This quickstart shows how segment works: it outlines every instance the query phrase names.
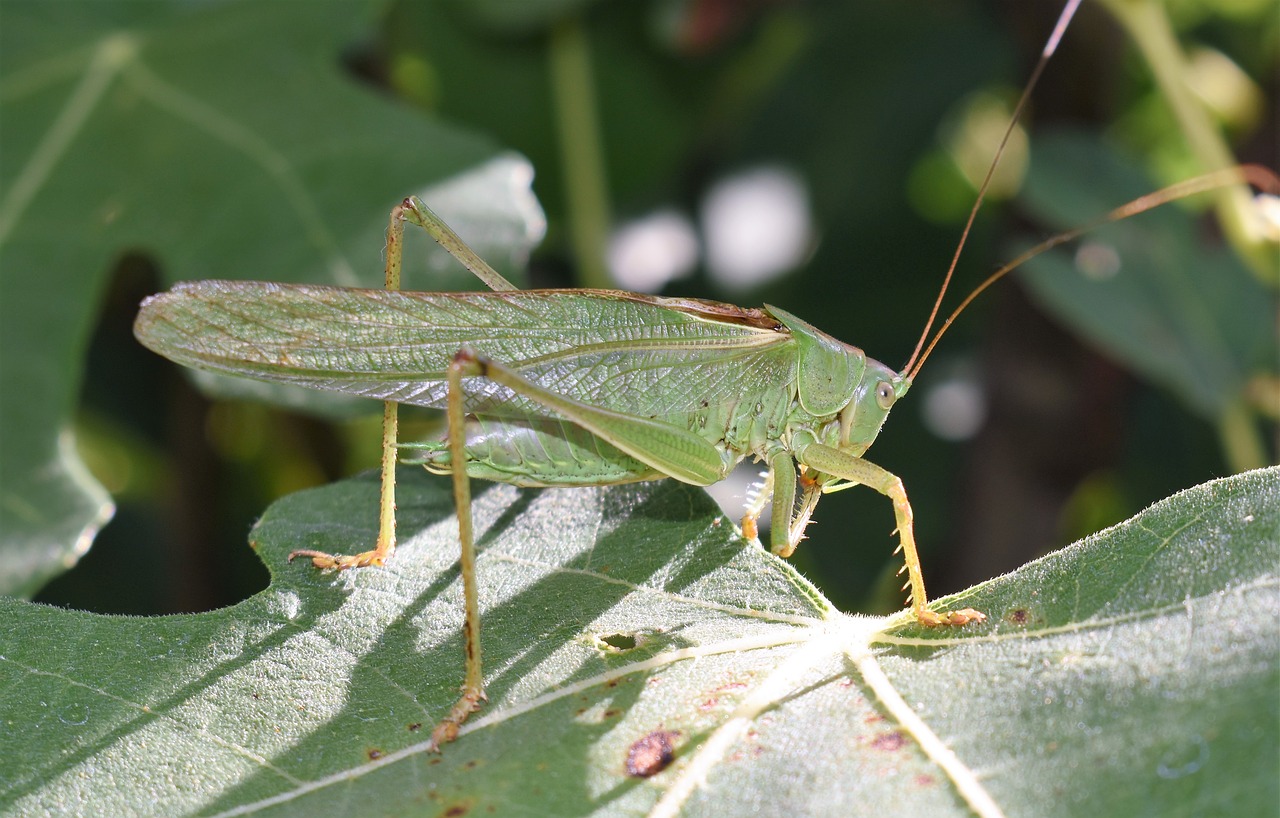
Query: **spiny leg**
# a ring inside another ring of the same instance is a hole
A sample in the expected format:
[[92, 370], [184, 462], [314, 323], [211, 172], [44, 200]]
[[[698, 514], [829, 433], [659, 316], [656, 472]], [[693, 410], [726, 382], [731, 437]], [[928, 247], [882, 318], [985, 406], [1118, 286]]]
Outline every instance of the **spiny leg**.
[[[803, 473], [797, 478], [795, 461], [784, 449], [770, 457], [765, 479], [759, 490], [748, 504], [741, 525], [744, 537], [750, 540], [758, 539], [758, 519], [766, 505], [772, 499], [770, 526], [771, 530], [771, 552], [783, 558], [790, 557], [804, 538], [804, 534], [818, 500], [825, 489], [822, 484]], [[802, 490], [800, 511], [794, 510], [797, 479]]]
[[926, 626], [959, 625], [984, 621], [987, 617], [980, 612], [970, 608], [939, 614], [929, 609], [921, 566], [914, 538], [913, 513], [901, 480], [890, 472], [870, 462], [822, 444], [811, 444], [798, 454], [809, 467], [839, 479], [867, 485], [889, 498], [893, 503], [899, 538], [898, 551], [903, 552], [904, 568], [909, 580], [903, 589], [910, 588], [910, 606], [918, 621]]
[[[340, 555], [307, 549], [295, 550], [288, 555], [289, 562], [296, 557], [308, 557], [317, 569], [343, 569], [382, 565], [393, 553], [396, 545], [395, 494], [395, 470], [397, 458], [398, 404], [392, 401], [384, 401], [381, 468], [379, 531], [374, 549], [354, 555]], [[398, 291], [401, 287], [403, 225], [407, 201], [391, 210], [385, 245], [385, 285], [388, 290]]]
[[759, 485], [754, 494], [748, 492], [748, 503], [746, 504], [740, 527], [744, 538], [750, 541], [758, 541], [759, 537], [758, 520], [774, 491], [774, 474], [772, 468], [766, 470], [763, 482]]
[[[801, 472], [800, 477], [792, 476], [790, 482], [792, 484], [785, 503], [774, 503], [772, 524], [778, 533], [772, 536], [772, 552], [784, 559], [791, 556], [804, 538], [804, 534], [822, 495], [822, 483], [815, 479], [812, 473]], [[786, 462], [787, 470], [795, 474], [795, 463], [788, 454]], [[795, 485], [800, 485], [800, 507], [796, 509], [795, 498]]]
[[799, 475], [798, 482], [802, 490], [800, 508], [796, 510], [795, 501], [797, 482], [796, 465], [790, 454], [785, 451], [778, 451], [770, 460], [770, 476], [775, 482], [771, 520], [771, 552], [783, 558], [790, 557], [804, 538], [804, 534], [821, 493], [821, 485], [806, 474]]

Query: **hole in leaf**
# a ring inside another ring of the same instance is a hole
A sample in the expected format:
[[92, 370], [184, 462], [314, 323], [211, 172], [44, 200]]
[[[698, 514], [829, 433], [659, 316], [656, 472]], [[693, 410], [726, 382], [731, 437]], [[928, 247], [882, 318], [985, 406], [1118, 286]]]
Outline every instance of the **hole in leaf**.
[[600, 636], [599, 640], [602, 644], [602, 649], [620, 651], [626, 651], [634, 649], [638, 646], [638, 640], [633, 634], [617, 633], [613, 633]]

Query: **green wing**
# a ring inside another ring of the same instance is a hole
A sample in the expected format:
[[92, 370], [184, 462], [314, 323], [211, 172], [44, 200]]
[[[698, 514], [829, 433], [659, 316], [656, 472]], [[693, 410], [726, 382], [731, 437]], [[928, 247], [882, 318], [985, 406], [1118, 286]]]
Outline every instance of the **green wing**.
[[[716, 407], [749, 407], [795, 382], [794, 344], [789, 333], [765, 312], [702, 301], [651, 297], [617, 291], [569, 290], [457, 293], [425, 293], [247, 282], [205, 281], [180, 284], [143, 302], [134, 330], [142, 344], [173, 361], [196, 368], [372, 398], [440, 408], [444, 406], [446, 366], [464, 344], [544, 388], [582, 403], [645, 417], [669, 417]], [[494, 417], [545, 416], [548, 411], [500, 386], [478, 380], [467, 382], [468, 411]]]

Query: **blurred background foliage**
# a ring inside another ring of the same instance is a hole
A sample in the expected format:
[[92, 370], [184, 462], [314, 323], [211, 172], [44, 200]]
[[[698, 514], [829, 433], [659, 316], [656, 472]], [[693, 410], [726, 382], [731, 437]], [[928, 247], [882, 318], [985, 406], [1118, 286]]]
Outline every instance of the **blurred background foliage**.
[[[228, 86], [219, 105], [269, 106], [274, 117], [291, 118], [312, 54], [326, 55], [364, 93], [461, 129], [459, 138], [528, 157], [548, 231], [529, 262], [531, 286], [617, 286], [783, 307], [896, 368], [909, 358], [949, 262], [979, 178], [1060, 8], [1050, 2], [826, 2], [653, 0], [643, 2], [414, 0], [314, 5], [332, 10], [320, 51], [279, 12], [258, 24], [265, 42], [277, 38], [277, 72]], [[1224, 242], [1206, 201], [1175, 206], [1105, 233], [984, 295], [950, 331], [868, 456], [903, 478], [912, 500], [930, 589], [935, 596], [1004, 572], [1193, 484], [1276, 459], [1276, 245]], [[200, 610], [236, 602], [264, 585], [267, 577], [244, 540], [251, 523], [275, 497], [377, 465], [378, 411], [339, 422], [255, 403], [203, 396], [171, 365], [137, 346], [129, 332], [139, 299], [177, 279], [203, 277], [275, 278], [270, 258], [247, 269], [189, 269], [133, 238], [89, 274], [101, 280], [69, 379], [80, 385], [73, 421], [77, 452], [117, 504], [114, 518], [76, 567], [42, 587], [37, 600], [106, 612], [150, 613]], [[1038, 88], [962, 257], [951, 303], [1018, 248], [1160, 186], [1201, 172], [1215, 160], [1189, 133], [1207, 126], [1212, 150], [1276, 168], [1276, 85], [1280, 28], [1270, 0], [1179, 0], [1164, 4], [1115, 2], [1084, 5]], [[882, 613], [899, 605], [889, 502], [857, 489], [824, 499], [795, 561], [841, 608]], [[87, 38], [127, 29], [154, 37], [206, 27], [227, 4], [113, 3], [81, 32]], [[379, 225], [395, 199], [419, 184], [410, 177], [369, 214], [346, 249], [372, 283], [381, 272]], [[427, 134], [386, 134], [386, 173], [438, 151]], [[345, 99], [306, 99], [310, 116], [337, 135], [361, 118]], [[1137, 45], [1118, 18], [1145, 32], [1166, 21], [1175, 51]], [[26, 158], [10, 141], [0, 160], [0, 187], [11, 188]], [[1193, 123], [1180, 119], [1157, 75], [1188, 91]], [[333, 159], [326, 186], [362, 185], [355, 168]], [[144, 157], [141, 188], [166, 176], [165, 155]], [[0, 447], [25, 435], [5, 411]], [[30, 4], [30, 12], [62, 20], [65, 4]], [[1, 256], [0, 281], [31, 272]], [[299, 242], [297, 233], [272, 227], [275, 243]], [[745, 487], [737, 484], [725, 503], [738, 509]]]

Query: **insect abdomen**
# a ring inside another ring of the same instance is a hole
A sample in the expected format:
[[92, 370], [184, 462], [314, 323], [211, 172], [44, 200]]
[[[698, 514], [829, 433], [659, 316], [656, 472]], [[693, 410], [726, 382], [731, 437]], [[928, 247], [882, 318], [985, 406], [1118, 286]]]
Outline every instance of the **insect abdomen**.
[[[658, 479], [664, 475], [577, 426], [552, 419], [511, 420], [473, 417], [468, 420], [466, 435], [467, 471], [470, 477], [523, 486], [551, 487], [604, 485]], [[446, 440], [401, 446], [412, 451], [401, 462], [422, 465], [435, 473], [449, 473], [452, 466]]]

